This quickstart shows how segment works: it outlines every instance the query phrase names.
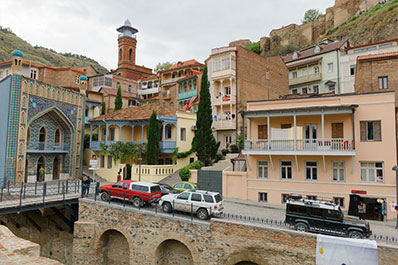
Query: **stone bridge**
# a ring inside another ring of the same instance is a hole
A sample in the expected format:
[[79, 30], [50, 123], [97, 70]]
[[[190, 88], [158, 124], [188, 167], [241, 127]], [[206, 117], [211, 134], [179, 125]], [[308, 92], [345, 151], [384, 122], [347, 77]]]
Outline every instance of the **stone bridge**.
[[[211, 265], [222, 264], [231, 265], [256, 264], [260, 265], [275, 264], [315, 264], [316, 236], [312, 234], [307, 234], [267, 227], [241, 224], [237, 222], [213, 219], [209, 222], [193, 221], [160, 213], [150, 213], [127, 207], [116, 205], [109, 205], [103, 202], [81, 199], [79, 205], [79, 221], [75, 222], [72, 264], [204, 264]], [[398, 259], [398, 249], [385, 246], [379, 246], [379, 264], [394, 264]]]

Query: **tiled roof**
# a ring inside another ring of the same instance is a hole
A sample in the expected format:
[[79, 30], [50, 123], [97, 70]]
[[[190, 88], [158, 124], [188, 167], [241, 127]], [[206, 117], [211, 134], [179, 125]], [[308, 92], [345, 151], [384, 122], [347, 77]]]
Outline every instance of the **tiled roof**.
[[294, 68], [299, 66], [308, 64], [317, 62], [321, 60], [321, 58], [314, 58], [316, 59], [312, 59], [296, 63], [288, 66], [289, 69]]
[[398, 57], [398, 52], [386, 52], [388, 53], [372, 54], [360, 56], [357, 57], [358, 61], [367, 60], [377, 59], [382, 58], [394, 57]]
[[326, 45], [324, 44], [317, 45], [321, 48], [319, 53], [315, 53], [314, 51], [316, 46], [315, 46], [311, 48], [300, 51], [297, 51], [298, 56], [297, 59], [293, 59], [293, 54], [290, 54], [286, 56], [282, 57], [285, 63], [288, 63], [300, 60], [314, 56], [326, 53], [337, 49], [342, 47], [347, 41], [345, 40], [341, 40], [343, 41], [337, 41]]
[[394, 42], [398, 41], [398, 39], [396, 38], [394, 39], [386, 40], [377, 42], [364, 44], [362, 45], [354, 46], [350, 47], [350, 46], [345, 49], [347, 50], [356, 49], [360, 48], [365, 47], [376, 45], [390, 42]]
[[126, 121], [141, 120], [145, 120], [149, 119], [153, 111], [156, 110], [158, 116], [166, 117], [169, 116], [176, 116], [176, 108], [168, 107], [158, 104], [148, 104], [148, 105], [136, 107], [129, 107], [100, 116], [90, 120], [91, 121], [100, 121], [104, 119], [110, 121]]
[[158, 79], [158, 76], [154, 74], [147, 76], [142, 78], [141, 81], [153, 80]]
[[201, 73], [200, 71], [192, 70], [192, 74], [188, 75], [185, 75], [187, 76], [180, 78], [182, 79], [177, 80], [177, 82], [183, 81], [190, 78], [194, 77], [201, 74]]
[[158, 72], [167, 72], [171, 70], [174, 70], [188, 67], [197, 66], [203, 67], [205, 65], [200, 63], [194, 59], [193, 59], [182, 62], [179, 62], [173, 65], [167, 69]]
[[[105, 87], [101, 87], [101, 90], [100, 88], [99, 92], [103, 91], [107, 93], [108, 95], [115, 96], [117, 95], [117, 89]], [[122, 97], [129, 98], [133, 97], [133, 94], [131, 94], [122, 90]]]
[[97, 100], [87, 98], [86, 101], [86, 102], [97, 103], [101, 104], [103, 103]]

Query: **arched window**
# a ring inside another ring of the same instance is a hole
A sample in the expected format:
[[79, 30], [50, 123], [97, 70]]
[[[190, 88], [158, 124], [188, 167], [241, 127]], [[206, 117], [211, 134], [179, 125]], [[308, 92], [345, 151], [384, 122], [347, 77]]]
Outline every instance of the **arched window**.
[[28, 127], [27, 136], [27, 141], [29, 144], [30, 140], [30, 127]]
[[120, 47], [119, 54], [119, 61], [123, 60], [122, 59], [122, 50]]
[[132, 48], [130, 48], [129, 51], [129, 61], [132, 61]]
[[54, 137], [55, 146], [59, 146], [61, 141], [60, 142], [61, 134], [60, 136], [60, 131], [58, 128], [55, 132], [55, 139]]
[[[37, 177], [37, 181], [44, 181], [45, 177], [45, 160], [43, 156], [42, 156], [38, 159], [37, 166], [37, 173], [36, 171]], [[42, 170], [40, 169], [43, 168]]]
[[44, 150], [45, 143], [46, 139], [46, 131], [44, 127], [43, 126], [40, 130], [39, 137], [39, 148], [40, 150]]

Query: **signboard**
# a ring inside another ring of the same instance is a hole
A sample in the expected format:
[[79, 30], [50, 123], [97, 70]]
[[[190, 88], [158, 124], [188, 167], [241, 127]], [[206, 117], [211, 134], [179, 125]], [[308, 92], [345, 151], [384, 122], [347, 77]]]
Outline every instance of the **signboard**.
[[370, 265], [378, 265], [378, 254], [377, 245], [376, 241], [372, 240], [362, 239], [355, 239], [329, 236], [318, 234], [317, 238], [316, 259], [316, 265], [326, 265], [324, 264], [332, 265], [349, 265], [353, 264]]
[[352, 190], [351, 193], [356, 194], [367, 194], [367, 192], [366, 191], [356, 190]]
[[98, 170], [98, 159], [96, 157], [92, 157], [94, 158], [91, 158], [89, 163], [90, 165], [89, 170]]

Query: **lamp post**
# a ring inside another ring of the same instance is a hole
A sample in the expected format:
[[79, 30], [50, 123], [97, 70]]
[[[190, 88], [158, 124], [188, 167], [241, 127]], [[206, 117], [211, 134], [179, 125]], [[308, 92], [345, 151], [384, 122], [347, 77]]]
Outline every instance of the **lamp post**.
[[143, 148], [142, 146], [138, 146], [137, 148], [139, 152], [139, 159], [138, 157], [139, 165], [139, 181], [141, 181], [141, 171], [142, 155]]
[[[395, 166], [391, 169], [394, 171], [395, 171], [396, 175], [396, 201], [395, 208], [397, 211], [398, 199], [398, 166]], [[396, 223], [395, 229], [398, 229], [398, 213], [396, 217], [397, 218]]]

